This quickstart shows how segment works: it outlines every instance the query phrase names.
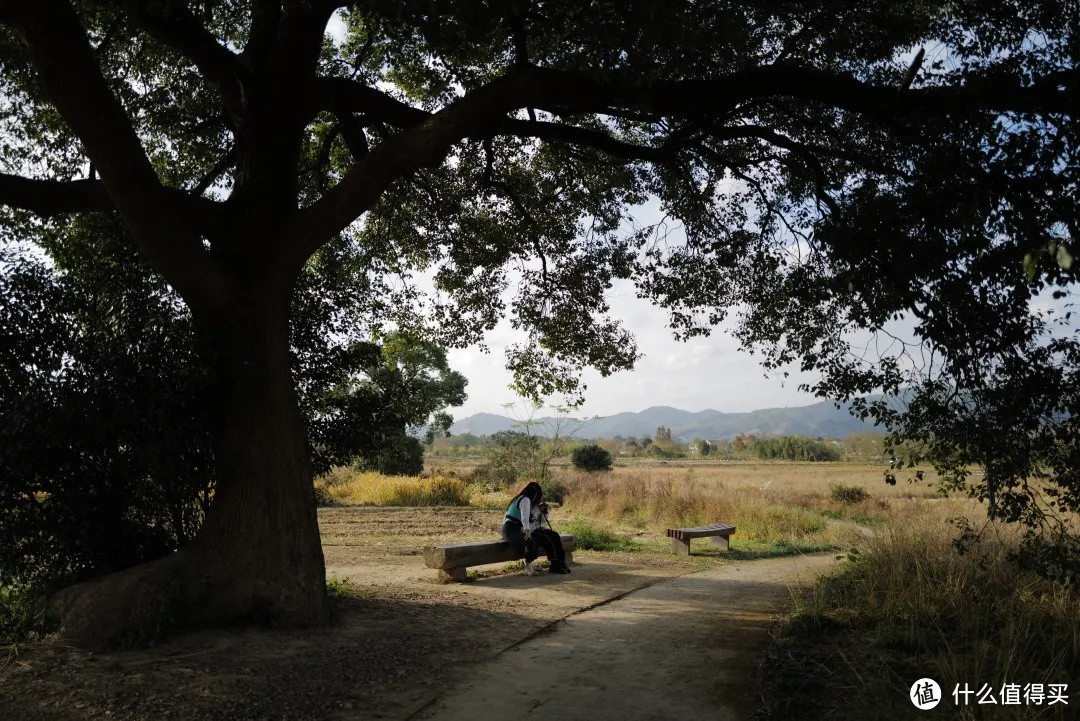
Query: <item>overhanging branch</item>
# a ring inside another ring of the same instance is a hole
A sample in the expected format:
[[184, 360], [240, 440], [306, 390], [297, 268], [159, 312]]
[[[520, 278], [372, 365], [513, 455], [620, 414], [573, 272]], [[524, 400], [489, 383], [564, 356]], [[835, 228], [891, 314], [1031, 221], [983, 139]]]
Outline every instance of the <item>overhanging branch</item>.
[[218, 221], [215, 204], [163, 187], [125, 111], [102, 76], [85, 33], [70, 3], [63, 0], [37, 0], [28, 3], [0, 4], [4, 22], [11, 25], [25, 45], [42, 89], [66, 122], [78, 136], [115, 209], [122, 215], [140, 249], [192, 307], [217, 303], [227, 294], [225, 277], [203, 248], [200, 235]]
[[56, 181], [31, 179], [9, 174], [0, 174], [0, 205], [31, 211], [42, 216], [48, 216], [78, 212], [108, 211], [114, 208], [103, 183], [99, 180]]
[[[942, 115], [982, 112], [1058, 113], [1075, 114], [1080, 110], [1080, 93], [1069, 92], [1080, 80], [1080, 69], [1061, 73], [1052, 84], [1039, 81], [1023, 86], [1009, 79], [983, 78], [950, 88], [936, 87], [916, 90], [867, 84], [851, 75], [801, 66], [771, 65], [742, 70], [715, 78], [642, 84], [639, 78], [614, 72], [606, 76], [516, 65], [503, 76], [457, 100], [435, 114], [412, 107], [380, 91], [343, 78], [324, 78], [316, 80], [313, 108], [359, 112], [404, 130], [372, 150], [346, 174], [345, 178], [319, 201], [295, 215], [288, 231], [297, 239], [295, 263], [300, 263], [329, 238], [362, 214], [392, 183], [416, 169], [441, 162], [452, 146], [466, 137], [487, 138], [500, 134], [521, 135], [591, 146], [617, 157], [663, 162], [682, 144], [678, 137], [658, 146], [641, 146], [625, 142], [603, 132], [566, 124], [508, 118], [508, 113], [523, 108], [539, 108], [557, 116], [575, 113], [608, 113], [693, 120], [713, 121], [751, 99], [787, 97], [810, 101], [883, 120], [918, 113]], [[819, 160], [808, 146], [771, 131], [754, 129], [752, 134], [799, 157], [813, 171], [821, 189], [818, 196], [832, 207], [831, 199], [823, 192], [824, 179]], [[738, 127], [727, 130], [728, 139], [749, 131]], [[706, 131], [708, 135], [725, 140], [725, 129]]]

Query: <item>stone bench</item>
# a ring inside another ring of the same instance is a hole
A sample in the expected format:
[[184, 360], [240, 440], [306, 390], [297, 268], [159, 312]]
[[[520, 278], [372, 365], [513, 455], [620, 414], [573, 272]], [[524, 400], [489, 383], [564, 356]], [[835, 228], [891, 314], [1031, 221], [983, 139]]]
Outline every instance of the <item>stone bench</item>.
[[[467, 580], [467, 567], [524, 559], [524, 553], [519, 551], [509, 542], [501, 540], [431, 546], [425, 547], [423, 551], [425, 565], [429, 568], [439, 569], [439, 580], [461, 582]], [[565, 551], [565, 559], [568, 564], [572, 562], [572, 553], [576, 548], [576, 539], [575, 535], [561, 534], [562, 544]], [[544, 551], [541, 545], [538, 550]]]
[[727, 551], [730, 547], [729, 537], [737, 530], [734, 526], [723, 524], [714, 524], [707, 526], [691, 528], [667, 529], [666, 534], [672, 541], [672, 549], [674, 553], [688, 556], [690, 552], [690, 540], [694, 538], [707, 537], [718, 547]]

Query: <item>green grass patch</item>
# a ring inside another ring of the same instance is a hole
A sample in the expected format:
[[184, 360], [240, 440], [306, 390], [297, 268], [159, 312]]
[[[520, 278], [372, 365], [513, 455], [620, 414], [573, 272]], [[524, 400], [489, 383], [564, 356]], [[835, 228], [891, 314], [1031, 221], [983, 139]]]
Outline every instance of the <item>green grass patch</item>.
[[738, 527], [738, 534], [744, 538], [766, 542], [799, 541], [823, 532], [826, 527], [826, 520], [817, 512], [798, 507], [758, 504], [744, 506], [732, 523]]
[[749, 539], [732, 539], [730, 549], [725, 553], [719, 552], [732, 560], [752, 560], [833, 551], [837, 549], [836, 545], [821, 542], [784, 540], [764, 541]]
[[884, 522], [883, 519], [859, 515], [849, 515], [841, 511], [831, 510], [826, 510], [821, 512], [824, 517], [832, 520], [843, 521], [850, 521], [860, 525], [871, 526], [880, 525]]
[[351, 593], [353, 589], [348, 578], [339, 579], [335, 576], [331, 576], [326, 581], [326, 587], [327, 595], [332, 599], [340, 599], [348, 597]]
[[587, 519], [576, 519], [571, 521], [560, 524], [559, 532], [577, 536], [577, 550], [612, 551], [640, 551], [643, 545], [635, 539], [619, 535], [594, 521]]

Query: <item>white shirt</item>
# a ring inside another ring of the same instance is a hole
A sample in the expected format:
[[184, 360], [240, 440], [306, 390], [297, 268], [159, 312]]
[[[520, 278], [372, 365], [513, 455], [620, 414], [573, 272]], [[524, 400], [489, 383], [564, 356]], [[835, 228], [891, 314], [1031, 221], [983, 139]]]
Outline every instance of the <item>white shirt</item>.
[[531, 532], [540, 527], [540, 513], [538, 508], [534, 508], [530, 499], [526, 496], [522, 496], [518, 503], [521, 515], [523, 528], [523, 532]]

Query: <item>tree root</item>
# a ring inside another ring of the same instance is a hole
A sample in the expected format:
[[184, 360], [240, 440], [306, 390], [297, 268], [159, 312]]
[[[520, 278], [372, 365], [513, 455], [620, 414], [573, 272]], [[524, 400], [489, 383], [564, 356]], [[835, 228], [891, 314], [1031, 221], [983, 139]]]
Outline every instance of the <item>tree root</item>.
[[311, 589], [311, 582], [284, 582], [267, 568], [263, 574], [235, 572], [216, 555], [189, 546], [166, 557], [62, 589], [49, 599], [46, 616], [58, 629], [63, 640], [92, 651], [100, 651], [141, 646], [172, 630], [240, 622], [268, 623], [277, 626], [306, 626], [326, 622], [328, 615], [324, 584]]

